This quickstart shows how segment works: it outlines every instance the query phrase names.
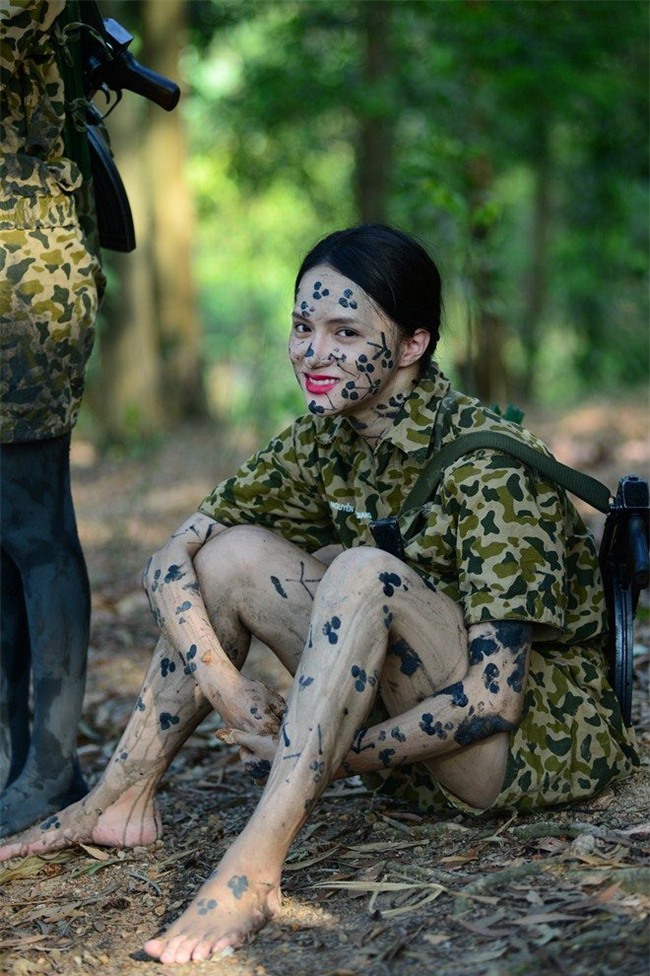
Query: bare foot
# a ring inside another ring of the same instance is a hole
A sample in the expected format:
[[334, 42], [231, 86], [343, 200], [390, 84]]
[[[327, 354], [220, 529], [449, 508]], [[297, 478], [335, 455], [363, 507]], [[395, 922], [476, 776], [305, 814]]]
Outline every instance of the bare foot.
[[0, 848], [0, 862], [13, 857], [47, 852], [81, 843], [92, 843], [104, 846], [127, 847], [148, 846], [161, 836], [162, 829], [156, 805], [151, 794], [139, 786], [129, 788], [115, 801], [101, 810], [100, 790], [94, 790], [82, 800], [49, 817], [39, 824], [10, 838]]
[[254, 933], [264, 926], [280, 910], [281, 900], [279, 873], [265, 871], [256, 867], [255, 872], [242, 872], [242, 861], [228, 852], [215, 872], [201, 887], [191, 904], [163, 936], [149, 940], [143, 947], [148, 954], [163, 963], [182, 963], [207, 959], [227, 948], [241, 945]]

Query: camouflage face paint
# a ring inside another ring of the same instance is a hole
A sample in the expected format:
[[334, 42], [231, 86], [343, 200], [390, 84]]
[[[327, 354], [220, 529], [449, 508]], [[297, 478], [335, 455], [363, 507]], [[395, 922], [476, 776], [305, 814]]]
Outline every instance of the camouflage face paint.
[[374, 304], [358, 285], [326, 265], [307, 273], [300, 283], [293, 314], [293, 326], [289, 344], [289, 355], [310, 411], [316, 414], [343, 414], [354, 418], [357, 429], [362, 430], [379, 419], [390, 420], [407, 391], [401, 389], [399, 370], [400, 339], [397, 328]]
[[341, 621], [338, 616], [334, 616], [327, 622], [323, 625], [322, 632], [327, 637], [330, 644], [337, 644], [339, 637], [337, 633], [341, 625]]
[[401, 661], [400, 668], [401, 673], [407, 675], [412, 675], [422, 666], [422, 662], [419, 656], [406, 640], [400, 639], [391, 644], [389, 648], [389, 653], [395, 655]]
[[217, 901], [213, 899], [208, 899], [202, 898], [197, 901], [196, 906], [198, 910], [198, 915], [205, 915], [217, 908]]
[[315, 300], [322, 300], [320, 299], [325, 298], [330, 295], [329, 289], [323, 287], [322, 283], [319, 281], [314, 282], [312, 297]]
[[505, 720], [498, 716], [486, 717], [476, 715], [466, 719], [460, 724], [454, 735], [455, 741], [462, 745], [469, 745], [474, 742], [481, 740], [499, 732], [511, 732], [515, 727], [512, 723]]
[[249, 885], [248, 878], [244, 875], [235, 875], [227, 883], [235, 898], [239, 900], [248, 889]]

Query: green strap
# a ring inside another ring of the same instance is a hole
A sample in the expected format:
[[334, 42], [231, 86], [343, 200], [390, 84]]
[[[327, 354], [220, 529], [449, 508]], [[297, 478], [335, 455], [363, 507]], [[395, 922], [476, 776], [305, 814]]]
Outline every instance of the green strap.
[[493, 449], [511, 455], [603, 513], [609, 513], [611, 494], [606, 485], [587, 475], [569, 467], [508, 435], [492, 431], [480, 431], [461, 436], [442, 446], [426, 465], [402, 507], [400, 515], [419, 508], [431, 498], [441, 480], [444, 469], [464, 455], [480, 449]]

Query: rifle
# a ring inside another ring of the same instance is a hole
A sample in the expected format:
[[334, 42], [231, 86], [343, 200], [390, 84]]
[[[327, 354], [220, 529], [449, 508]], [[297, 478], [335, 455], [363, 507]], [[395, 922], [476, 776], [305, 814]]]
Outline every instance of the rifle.
[[606, 519], [599, 553], [610, 626], [607, 649], [610, 666], [610, 683], [617, 693], [625, 722], [630, 726], [633, 672], [634, 622], [640, 591], [647, 588], [650, 582], [650, 563], [648, 547], [650, 517], [650, 495], [648, 481], [629, 474], [621, 480]]
[[82, 43], [84, 88], [87, 98], [92, 98], [98, 91], [108, 89], [117, 94], [117, 102], [121, 99], [123, 90], [128, 90], [147, 98], [168, 111], [175, 109], [180, 97], [180, 89], [174, 82], [140, 64], [128, 50], [134, 36], [112, 18], [102, 19], [94, 0], [82, 0], [81, 6], [85, 13], [84, 22], [93, 29], [84, 33]]
[[[73, 121], [66, 127], [66, 151], [81, 164], [85, 177], [92, 176], [99, 243], [102, 247], [122, 252], [132, 251], [136, 245], [132, 214], [127, 194], [112, 154], [103, 122], [120, 101], [124, 90], [129, 90], [154, 102], [167, 111], [174, 110], [180, 97], [180, 90], [176, 83], [139, 63], [128, 49], [134, 37], [113, 18], [103, 19], [94, 0], [79, 0], [78, 4], [68, 3], [69, 8], [78, 7], [78, 12], [68, 12], [68, 28], [79, 28], [77, 44], [72, 37], [66, 43], [77, 48], [72, 60], [81, 62], [82, 70], [81, 80], [69, 57], [61, 59], [60, 64], [72, 104], [83, 101], [85, 138], [79, 139], [78, 124]], [[116, 97], [109, 110], [102, 114], [91, 100], [100, 92], [110, 101], [111, 91]]]

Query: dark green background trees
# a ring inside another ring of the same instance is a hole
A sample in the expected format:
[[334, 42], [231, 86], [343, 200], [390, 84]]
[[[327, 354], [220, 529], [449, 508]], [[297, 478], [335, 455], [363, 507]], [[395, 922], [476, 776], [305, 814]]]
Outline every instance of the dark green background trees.
[[[206, 404], [215, 419], [246, 424], [262, 436], [301, 407], [284, 355], [294, 273], [302, 254], [319, 236], [338, 226], [365, 220], [391, 221], [423, 238], [441, 265], [446, 286], [447, 330], [438, 358], [453, 379], [489, 401], [571, 398], [632, 388], [648, 381], [648, 5], [636, 0], [193, 0], [140, 0], [100, 4], [142, 37], [141, 60], [181, 81], [184, 92], [180, 109], [168, 117], [129, 94], [115, 113], [114, 147], [137, 211], [138, 251], [113, 263], [115, 282], [105, 317], [95, 379], [106, 395], [124, 385], [125, 363], [139, 362], [131, 387], [112, 396], [111, 436], [146, 435], [169, 419], [200, 413]], [[136, 346], [147, 308], [148, 338]], [[141, 309], [125, 315], [123, 294]], [[143, 355], [156, 364], [145, 370]]]

